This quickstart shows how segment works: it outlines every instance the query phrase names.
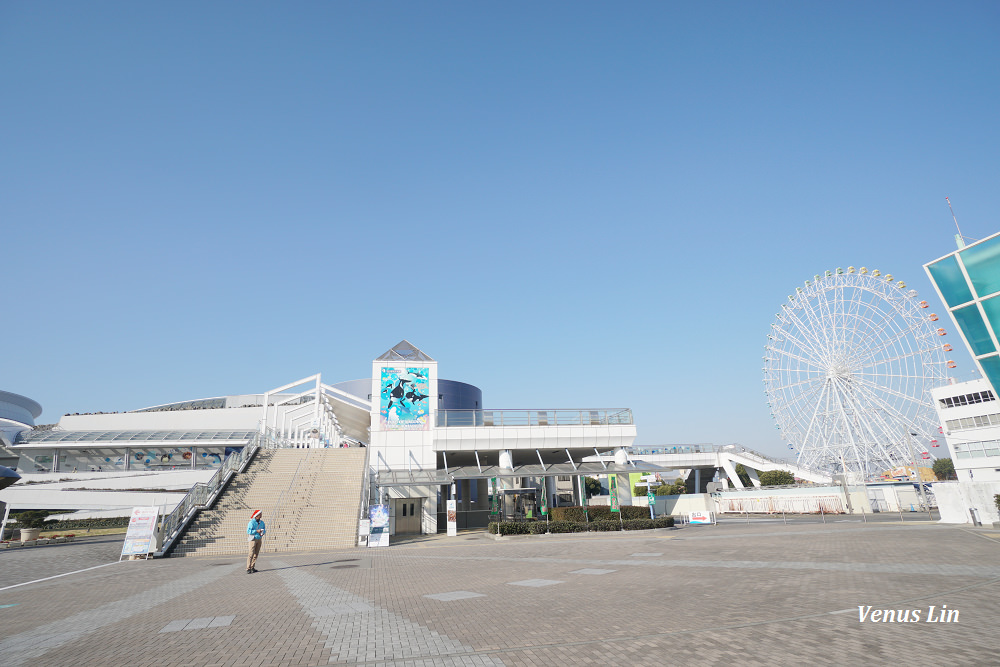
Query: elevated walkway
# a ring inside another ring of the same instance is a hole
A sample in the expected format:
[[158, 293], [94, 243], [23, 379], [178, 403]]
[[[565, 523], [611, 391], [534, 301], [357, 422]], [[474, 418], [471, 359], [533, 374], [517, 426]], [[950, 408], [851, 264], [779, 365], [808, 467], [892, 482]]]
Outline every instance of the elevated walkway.
[[[733, 445], [717, 446], [707, 444], [689, 445], [641, 447], [633, 447], [627, 450], [632, 461], [642, 461], [677, 470], [698, 469], [722, 469], [736, 488], [745, 488], [735, 470], [736, 464], [742, 464], [749, 474], [752, 484], [756, 487], [761, 486], [756, 473], [765, 471], [780, 470], [788, 471], [796, 478], [819, 484], [830, 483], [833, 478], [828, 473], [807, 468], [792, 461], [773, 459], [753, 450]], [[613, 454], [607, 453], [600, 456], [589, 456], [584, 461], [613, 460]]]
[[246, 526], [254, 509], [262, 509], [267, 530], [261, 553], [277, 553], [323, 549], [345, 549], [357, 545], [357, 524], [365, 467], [366, 448], [328, 448], [324, 449], [262, 449], [245, 472], [235, 477], [212, 509], [202, 510], [171, 552], [171, 556], [205, 555], [210, 556], [245, 555], [247, 550]]

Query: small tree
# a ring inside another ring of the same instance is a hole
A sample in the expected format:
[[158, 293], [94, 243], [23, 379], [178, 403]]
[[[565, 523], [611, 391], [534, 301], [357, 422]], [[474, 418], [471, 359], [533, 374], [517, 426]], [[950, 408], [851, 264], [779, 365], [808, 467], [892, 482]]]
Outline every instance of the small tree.
[[602, 487], [600, 481], [593, 477], [585, 477], [584, 480], [585, 490], [587, 498], [590, 498], [597, 495], [601, 495], [602, 491]]
[[932, 470], [938, 480], [956, 479], [956, 475], [954, 465], [951, 458], [940, 458], [935, 461], [932, 467]]
[[655, 493], [657, 495], [681, 495], [686, 493], [686, 486], [683, 478], [677, 478], [673, 484], [669, 484], [665, 483], [656, 488]]
[[775, 470], [771, 471], [764, 471], [759, 474], [759, 480], [762, 486], [774, 486], [795, 484], [795, 478], [790, 472], [783, 470]]

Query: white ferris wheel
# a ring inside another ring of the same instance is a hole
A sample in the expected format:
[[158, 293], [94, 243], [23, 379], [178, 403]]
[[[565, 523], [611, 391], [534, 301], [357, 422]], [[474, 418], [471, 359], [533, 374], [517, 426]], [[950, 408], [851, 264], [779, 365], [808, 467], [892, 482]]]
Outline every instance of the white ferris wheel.
[[929, 312], [927, 302], [917, 300], [917, 292], [877, 270], [849, 267], [846, 271], [839, 268], [805, 282], [782, 306], [771, 328], [764, 357], [764, 380], [771, 413], [783, 438], [795, 452], [798, 464], [830, 472], [846, 472], [867, 479], [912, 462], [914, 454], [918, 464], [930, 464], [940, 431], [929, 390], [947, 383], [947, 371], [956, 365], [944, 356], [951, 349], [937, 315]]

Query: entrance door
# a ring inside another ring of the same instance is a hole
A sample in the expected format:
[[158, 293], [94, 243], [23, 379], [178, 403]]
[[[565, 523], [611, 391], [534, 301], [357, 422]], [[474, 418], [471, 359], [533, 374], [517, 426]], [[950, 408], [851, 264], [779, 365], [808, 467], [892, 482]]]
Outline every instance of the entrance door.
[[394, 500], [395, 528], [395, 535], [421, 534], [422, 498], [403, 498]]

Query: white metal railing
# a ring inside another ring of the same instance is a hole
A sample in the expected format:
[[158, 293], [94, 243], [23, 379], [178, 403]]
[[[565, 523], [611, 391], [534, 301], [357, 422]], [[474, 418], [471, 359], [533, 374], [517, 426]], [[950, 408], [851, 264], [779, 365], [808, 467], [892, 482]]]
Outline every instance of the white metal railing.
[[630, 425], [634, 423], [631, 409], [576, 409], [526, 410], [504, 409], [494, 410], [472, 409], [438, 410], [437, 415], [437, 427], [504, 427], [527, 426], [551, 426]]
[[212, 505], [227, 482], [233, 475], [244, 470], [252, 457], [260, 447], [261, 437], [258, 432], [240, 451], [230, 454], [209, 481], [205, 483], [196, 483], [172, 512], [161, 519], [160, 533], [163, 537], [160, 549], [155, 555], [163, 555], [175, 542], [199, 510]]
[[630, 455], [636, 456], [656, 454], [727, 453], [737, 455], [766, 464], [774, 464], [798, 468], [802, 470], [829, 477], [830, 472], [803, 464], [793, 459], [771, 457], [760, 452], [738, 445], [693, 444], [695, 445], [633, 446], [628, 449]]

